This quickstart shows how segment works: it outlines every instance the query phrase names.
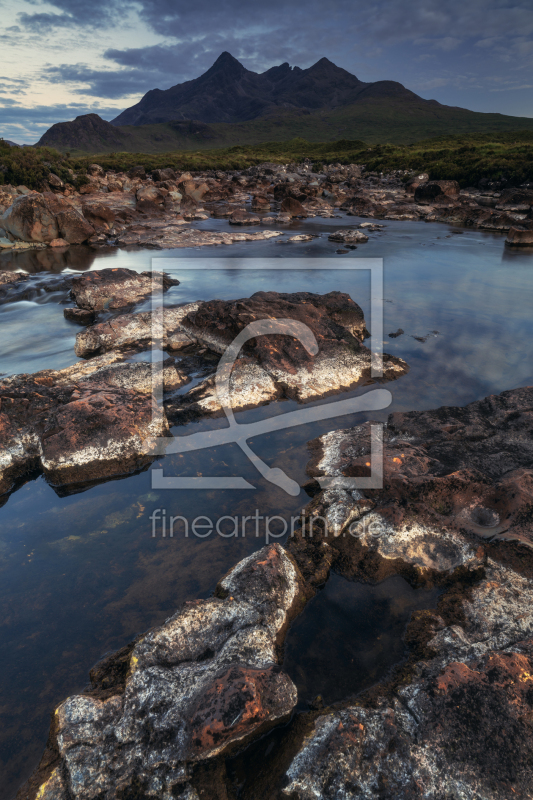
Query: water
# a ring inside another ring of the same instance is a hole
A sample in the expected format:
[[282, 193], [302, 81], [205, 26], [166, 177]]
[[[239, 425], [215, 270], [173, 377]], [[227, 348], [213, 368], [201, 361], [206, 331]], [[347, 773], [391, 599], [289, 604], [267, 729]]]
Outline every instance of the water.
[[[235, 562], [265, 543], [264, 530], [237, 538], [184, 536], [181, 527], [173, 538], [152, 537], [151, 513], [158, 507], [191, 520], [202, 513], [214, 520], [223, 515], [296, 514], [308, 500], [303, 491], [294, 499], [262, 479], [235, 444], [186, 456], [168, 456], [155, 465], [169, 474], [241, 475], [256, 487], [256, 491], [153, 491], [149, 471], [94, 487], [82, 493], [60, 498], [41, 477], [24, 484], [0, 510], [0, 652], [3, 676], [0, 692], [0, 799], [8, 800], [38, 762], [46, 740], [50, 712], [56, 703], [85, 686], [90, 667], [98, 658], [128, 642], [137, 633], [163, 621], [187, 598], [208, 596], [218, 580]], [[387, 222], [383, 234], [371, 234], [370, 241], [345, 255], [334, 255], [338, 245], [327, 241], [327, 232], [360, 221], [353, 218], [293, 222], [289, 232], [318, 232], [322, 236], [307, 244], [282, 244], [275, 240], [178, 251], [97, 251], [72, 247], [61, 257], [47, 251], [0, 256], [0, 267], [54, 273], [123, 266], [142, 271], [150, 268], [152, 258], [181, 256], [215, 259], [231, 257], [333, 257], [339, 260], [384, 257], [385, 302], [385, 351], [404, 358], [412, 369], [404, 378], [386, 385], [394, 397], [392, 408], [371, 415], [384, 420], [391, 410], [421, 409], [444, 405], [462, 405], [490, 394], [533, 383], [532, 343], [533, 255], [505, 250], [502, 236], [418, 222]], [[75, 362], [72, 343], [79, 327], [63, 319], [64, 292], [0, 306], [1, 343], [0, 372], [7, 373], [64, 367]], [[229, 270], [181, 273], [181, 284], [168, 292], [167, 302], [180, 303], [198, 299], [245, 297], [262, 288], [283, 291], [347, 291], [369, 315], [369, 276], [365, 271], [242, 272]], [[249, 444], [270, 466], [279, 466], [302, 485], [306, 481], [307, 441], [325, 431], [362, 421], [364, 414], [326, 421], [257, 438]], [[293, 410], [297, 404], [285, 402], [237, 415], [239, 423]], [[368, 609], [398, 593], [393, 585], [382, 584], [368, 600]], [[192, 423], [175, 431], [178, 435], [226, 425], [223, 419]], [[362, 678], [374, 679], [385, 664], [371, 659], [361, 667]], [[198, 227], [229, 229], [225, 220], [206, 220]], [[392, 635], [394, 658], [401, 657], [401, 632]], [[317, 605], [336, 587], [334, 582], [317, 598]], [[400, 328], [406, 333], [392, 340], [387, 334]], [[327, 691], [311, 685], [304, 696]], [[436, 330], [424, 343], [411, 337], [423, 337]], [[376, 636], [384, 632], [377, 617]]]
[[392, 576], [376, 586], [351, 582], [334, 573], [323, 588], [310, 602], [293, 624], [286, 639], [284, 669], [291, 677], [298, 690], [298, 710], [304, 710], [320, 695], [325, 706], [350, 697], [373, 685], [407, 654], [402, 636], [413, 611], [435, 607], [440, 593], [439, 589], [419, 590], [412, 588], [401, 576]]

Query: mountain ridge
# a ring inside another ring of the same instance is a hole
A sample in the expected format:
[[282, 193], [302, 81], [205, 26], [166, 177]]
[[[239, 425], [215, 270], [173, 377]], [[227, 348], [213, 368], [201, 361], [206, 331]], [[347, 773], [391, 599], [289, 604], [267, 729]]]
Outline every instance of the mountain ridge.
[[210, 68], [197, 78], [174, 86], [166, 90], [154, 89], [146, 93], [137, 104], [123, 111], [111, 123], [116, 126], [156, 124], [176, 120], [193, 119], [207, 124], [248, 122], [272, 111], [293, 108], [314, 111], [321, 109], [333, 109], [376, 96], [402, 98], [407, 101], [436, 104], [434, 100], [425, 100], [395, 81], [364, 82], [324, 57], [308, 68], [292, 67], [286, 62], [258, 74], [247, 69], [227, 51], [221, 54]]

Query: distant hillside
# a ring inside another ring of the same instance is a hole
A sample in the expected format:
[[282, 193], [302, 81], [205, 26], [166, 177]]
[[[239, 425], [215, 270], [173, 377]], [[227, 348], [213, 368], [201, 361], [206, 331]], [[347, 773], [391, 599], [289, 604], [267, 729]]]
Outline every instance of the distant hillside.
[[374, 98], [393, 97], [407, 102], [436, 103], [424, 100], [395, 81], [382, 81], [375, 83], [365, 83], [324, 57], [308, 69], [292, 68], [286, 63], [272, 68], [261, 74], [249, 71], [229, 53], [223, 52], [207, 72], [195, 79], [165, 90], [155, 89], [150, 91], [135, 105], [125, 110], [112, 123], [117, 126], [132, 125], [136, 126], [180, 120], [198, 120], [205, 123], [238, 123], [256, 119], [270, 112], [278, 112], [290, 109], [331, 109]]
[[188, 120], [150, 125], [116, 127], [95, 114], [81, 116], [70, 122], [57, 123], [44, 134], [38, 144], [76, 155], [96, 153], [139, 153], [152, 154], [182, 151], [199, 151], [232, 147], [238, 145], [258, 145], [268, 142], [287, 142], [297, 137], [313, 142], [333, 142], [340, 139], [363, 140], [370, 145], [381, 144], [409, 145], [425, 139], [453, 134], [462, 135], [519, 131], [533, 131], [533, 119], [481, 113], [431, 103], [414, 101], [407, 104], [398, 99], [372, 97], [365, 101], [331, 110], [308, 111], [300, 109], [275, 112], [247, 122], [210, 124]]

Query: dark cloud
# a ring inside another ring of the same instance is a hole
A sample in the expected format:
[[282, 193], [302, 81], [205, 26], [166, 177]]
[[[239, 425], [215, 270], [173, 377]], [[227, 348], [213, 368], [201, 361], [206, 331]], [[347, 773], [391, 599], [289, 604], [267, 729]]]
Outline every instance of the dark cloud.
[[[38, 12], [34, 14], [22, 13], [18, 14], [18, 21], [25, 29], [36, 32], [48, 31], [57, 28], [71, 28], [80, 26], [87, 27], [103, 27], [117, 21], [117, 14], [126, 12], [132, 6], [122, 0], [91, 0], [87, 3], [82, 0], [53, 0], [46, 4], [58, 9], [60, 13]], [[32, 2], [32, 5], [41, 5], [37, 2]]]
[[119, 98], [133, 94], [143, 93], [154, 87], [153, 81], [156, 77], [155, 73], [148, 74], [142, 70], [137, 69], [127, 70], [93, 70], [82, 64], [73, 65], [47, 66], [43, 72], [43, 76], [51, 83], [62, 85], [71, 84], [80, 85], [84, 95], [109, 99]]

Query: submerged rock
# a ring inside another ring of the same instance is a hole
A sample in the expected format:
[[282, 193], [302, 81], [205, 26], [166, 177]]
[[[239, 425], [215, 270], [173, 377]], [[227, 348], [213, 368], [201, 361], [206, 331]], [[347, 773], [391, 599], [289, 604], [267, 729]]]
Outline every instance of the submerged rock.
[[[160, 627], [148, 632], [93, 672], [93, 689], [64, 701], [55, 712], [48, 749], [35, 776], [17, 797], [89, 800], [98, 797], [116, 800], [140, 791], [145, 798], [198, 797], [194, 789], [194, 765], [199, 762], [209, 762], [261, 735], [274, 725], [288, 719], [297, 701], [297, 691], [290, 678], [279, 669], [281, 646], [290, 621], [305, 601], [305, 585], [292, 558], [276, 543], [241, 561], [218, 585], [214, 598], [189, 602]], [[114, 686], [108, 678], [118, 661], [126, 662], [127, 676]]]

